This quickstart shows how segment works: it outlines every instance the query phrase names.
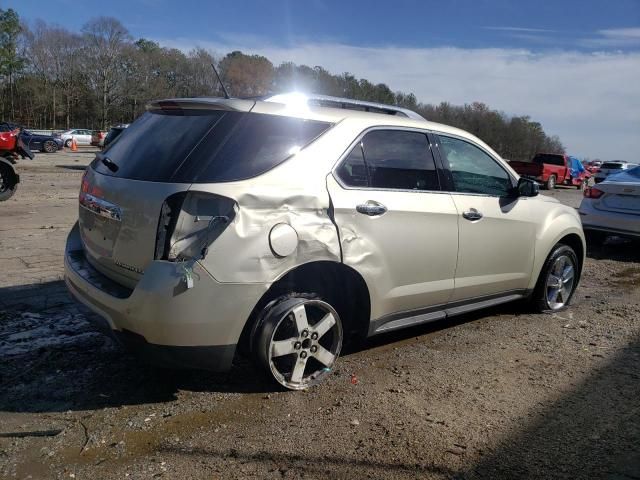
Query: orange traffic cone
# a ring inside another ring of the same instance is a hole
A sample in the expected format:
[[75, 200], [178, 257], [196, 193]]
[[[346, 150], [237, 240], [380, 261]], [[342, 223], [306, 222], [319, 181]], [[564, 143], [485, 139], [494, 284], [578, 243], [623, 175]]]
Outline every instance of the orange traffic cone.
[[73, 136], [72, 138], [71, 147], [71, 151], [73, 152], [77, 152], [78, 150], [76, 139]]

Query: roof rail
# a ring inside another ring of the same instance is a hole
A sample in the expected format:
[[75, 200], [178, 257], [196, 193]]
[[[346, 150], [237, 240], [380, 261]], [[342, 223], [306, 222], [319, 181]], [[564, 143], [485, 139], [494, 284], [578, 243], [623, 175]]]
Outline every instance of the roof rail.
[[304, 94], [296, 92], [291, 92], [261, 97], [261, 100], [270, 102], [287, 103], [292, 99], [298, 102], [306, 100], [307, 105], [313, 105], [325, 107], [338, 108], [364, 111], [368, 112], [402, 116], [417, 120], [425, 120], [425, 118], [413, 111], [405, 108], [378, 103], [324, 95], [314, 94]]

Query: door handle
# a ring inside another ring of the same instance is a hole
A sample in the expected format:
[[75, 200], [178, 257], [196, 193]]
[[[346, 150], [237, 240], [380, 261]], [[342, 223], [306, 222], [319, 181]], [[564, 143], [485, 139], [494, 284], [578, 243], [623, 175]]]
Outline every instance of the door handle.
[[461, 215], [466, 219], [472, 221], [479, 220], [483, 218], [483, 214], [474, 208], [469, 209], [471, 210], [465, 211]]
[[386, 206], [374, 201], [370, 200], [365, 203], [356, 206], [356, 211], [363, 214], [370, 216], [378, 216], [384, 214], [387, 210]]

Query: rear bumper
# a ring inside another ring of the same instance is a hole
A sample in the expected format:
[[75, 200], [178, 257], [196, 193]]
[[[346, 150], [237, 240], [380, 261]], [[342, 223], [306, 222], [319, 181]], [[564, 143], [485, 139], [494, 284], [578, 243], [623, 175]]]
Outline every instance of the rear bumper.
[[65, 257], [65, 282], [72, 296], [99, 316], [93, 319], [99, 329], [109, 333], [119, 341], [153, 362], [168, 366], [199, 368], [215, 371], [229, 370], [243, 328], [252, 310], [267, 288], [265, 284], [225, 284], [218, 282], [197, 262], [193, 268], [194, 288], [186, 288], [182, 267], [174, 262], [155, 261], [150, 264], [134, 289], [128, 289], [114, 282], [93, 268], [86, 259], [81, 249], [78, 229], [76, 224], [69, 235]]
[[640, 238], [640, 216], [638, 215], [598, 210], [594, 208], [590, 202], [585, 201], [580, 205], [579, 212], [584, 230], [590, 230], [601, 231], [622, 236]]

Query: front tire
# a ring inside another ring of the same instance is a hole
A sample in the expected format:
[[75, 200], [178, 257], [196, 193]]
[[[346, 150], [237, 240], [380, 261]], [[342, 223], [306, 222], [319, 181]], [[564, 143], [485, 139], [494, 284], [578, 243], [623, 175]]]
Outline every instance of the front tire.
[[290, 390], [303, 390], [321, 383], [330, 374], [341, 351], [343, 340], [342, 322], [335, 309], [328, 303], [311, 294], [301, 294], [295, 293], [280, 298], [267, 305], [258, 319], [251, 341], [252, 354], [273, 380], [283, 387]]
[[67, 139], [64, 144], [65, 147], [70, 148], [72, 144], [72, 139]]
[[573, 249], [567, 245], [559, 244], [554, 249], [549, 255], [541, 271], [532, 299], [535, 310], [539, 312], [555, 313], [566, 309], [569, 304], [577, 286], [579, 276], [577, 256]]
[[4, 201], [7, 200], [14, 195], [17, 190], [18, 184], [18, 178], [14, 170], [8, 165], [4, 163], [0, 163], [0, 201]]

